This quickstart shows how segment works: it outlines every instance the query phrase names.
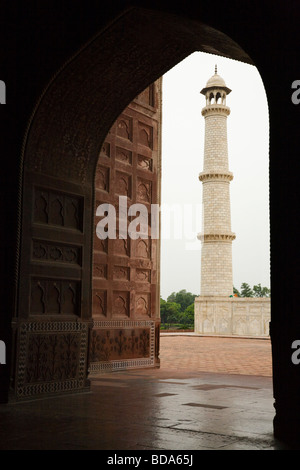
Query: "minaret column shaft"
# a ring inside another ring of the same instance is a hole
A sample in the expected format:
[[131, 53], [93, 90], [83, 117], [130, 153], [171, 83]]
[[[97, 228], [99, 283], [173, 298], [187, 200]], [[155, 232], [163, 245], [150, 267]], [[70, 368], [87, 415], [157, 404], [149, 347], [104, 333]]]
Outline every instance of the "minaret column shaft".
[[[225, 87], [221, 88], [215, 87], [203, 90], [206, 97], [206, 106], [201, 110], [205, 120], [205, 137], [203, 170], [198, 177], [202, 184], [203, 221], [202, 232], [199, 237], [202, 243], [201, 262], [201, 296], [224, 296], [229, 297], [233, 292], [232, 257], [232, 245], [235, 235], [231, 230], [230, 181], [234, 178], [228, 166], [227, 121], [227, 117], [230, 113], [230, 109], [225, 104], [226, 93], [231, 91]], [[223, 97], [221, 103], [211, 102], [218, 94]]]
[[[204, 113], [205, 119], [205, 131], [204, 156], [203, 171], [209, 171], [217, 169], [220, 171], [228, 171], [228, 154], [227, 131], [227, 114], [218, 112], [218, 108], [215, 108], [215, 111], [211, 110]], [[229, 108], [225, 108], [227, 109], [229, 115]]]

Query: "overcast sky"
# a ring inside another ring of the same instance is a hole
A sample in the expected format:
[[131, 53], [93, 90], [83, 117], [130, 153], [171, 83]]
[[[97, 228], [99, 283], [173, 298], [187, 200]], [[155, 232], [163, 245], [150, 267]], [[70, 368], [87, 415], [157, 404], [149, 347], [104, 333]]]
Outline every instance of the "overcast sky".
[[[262, 81], [257, 69], [253, 66], [209, 54], [197, 52], [191, 55], [168, 72], [163, 78], [162, 162], [162, 231], [161, 254], [161, 295], [165, 300], [170, 293], [185, 289], [195, 294], [200, 294], [201, 251], [201, 242], [196, 240], [197, 233], [201, 231], [202, 193], [202, 184], [197, 177], [203, 169], [204, 141], [204, 119], [200, 111], [205, 105], [205, 97], [199, 92], [214, 73], [216, 63], [218, 68], [218, 73], [232, 91], [227, 98], [227, 105], [232, 111], [227, 120], [229, 169], [235, 177], [230, 184], [231, 204], [231, 226], [237, 237], [233, 242], [233, 276], [234, 286], [239, 289], [242, 282], [247, 282], [251, 286], [260, 283], [264, 286], [270, 287], [269, 205], [269, 123], [267, 99]], [[174, 224], [163, 206], [178, 206]], [[180, 209], [182, 217], [186, 217], [181, 236], [178, 226], [180, 221]]]

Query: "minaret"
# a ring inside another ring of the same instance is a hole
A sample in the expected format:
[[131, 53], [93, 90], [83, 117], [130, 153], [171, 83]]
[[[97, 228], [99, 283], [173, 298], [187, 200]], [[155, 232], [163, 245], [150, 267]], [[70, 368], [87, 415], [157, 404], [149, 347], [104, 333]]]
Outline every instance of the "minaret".
[[229, 171], [228, 162], [227, 129], [227, 117], [230, 113], [230, 109], [226, 104], [226, 97], [231, 91], [226, 85], [223, 79], [218, 75], [216, 65], [215, 73], [208, 81], [205, 88], [200, 91], [206, 97], [206, 106], [201, 110], [205, 120], [204, 170], [199, 174], [199, 179], [202, 183], [203, 205], [203, 220], [202, 233], [197, 236], [202, 241], [201, 264], [201, 296], [224, 296], [228, 297], [233, 294], [232, 259], [232, 242], [235, 238], [235, 234], [231, 230], [230, 189], [230, 182], [233, 178], [233, 174]]

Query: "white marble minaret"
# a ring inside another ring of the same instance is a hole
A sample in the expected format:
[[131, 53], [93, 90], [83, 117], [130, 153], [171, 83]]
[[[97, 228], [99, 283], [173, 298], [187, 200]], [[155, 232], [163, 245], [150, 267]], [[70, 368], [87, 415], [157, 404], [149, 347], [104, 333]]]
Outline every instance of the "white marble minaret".
[[228, 161], [227, 128], [227, 117], [230, 113], [230, 109], [226, 104], [226, 97], [231, 91], [226, 85], [224, 80], [217, 73], [216, 66], [215, 73], [208, 81], [205, 88], [200, 91], [205, 96], [206, 106], [201, 110], [205, 120], [205, 138], [203, 171], [199, 174], [199, 179], [202, 183], [203, 219], [202, 233], [197, 236], [202, 241], [201, 264], [201, 296], [224, 296], [228, 297], [233, 294], [232, 259], [232, 242], [235, 238], [235, 234], [231, 230], [230, 185], [233, 175], [229, 170]]
[[205, 120], [205, 137], [203, 170], [198, 177], [202, 183], [203, 205], [203, 220], [202, 233], [197, 236], [202, 241], [201, 264], [201, 291], [200, 296], [195, 298], [195, 313], [194, 330], [196, 334], [215, 335], [256, 336], [269, 336], [270, 306], [270, 298], [238, 298], [233, 296], [232, 255], [232, 242], [235, 238], [235, 234], [231, 230], [230, 183], [233, 178], [232, 174], [229, 170], [227, 140], [227, 118], [231, 111], [226, 105], [226, 97], [231, 91], [226, 85], [215, 69], [215, 73], [208, 81], [205, 88], [200, 91], [205, 96], [206, 106], [201, 110]]

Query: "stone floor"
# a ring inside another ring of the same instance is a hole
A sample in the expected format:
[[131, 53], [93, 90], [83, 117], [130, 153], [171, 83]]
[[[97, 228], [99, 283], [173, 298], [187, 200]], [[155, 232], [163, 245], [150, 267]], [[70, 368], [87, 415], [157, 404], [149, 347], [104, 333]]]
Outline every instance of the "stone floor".
[[[14, 404], [0, 405], [0, 449], [5, 450], [79, 450], [136, 451], [150, 451], [245, 450], [274, 450], [283, 448], [272, 436], [273, 407], [270, 340], [211, 338], [188, 335], [163, 335], [161, 339], [161, 369], [125, 370], [92, 378], [91, 392], [43, 399]], [[178, 358], [178, 363], [173, 360], [174, 355]]]

